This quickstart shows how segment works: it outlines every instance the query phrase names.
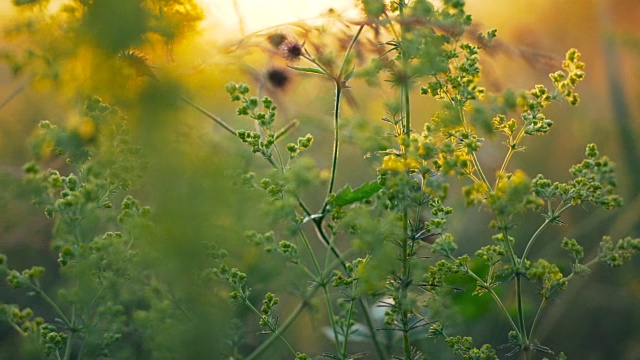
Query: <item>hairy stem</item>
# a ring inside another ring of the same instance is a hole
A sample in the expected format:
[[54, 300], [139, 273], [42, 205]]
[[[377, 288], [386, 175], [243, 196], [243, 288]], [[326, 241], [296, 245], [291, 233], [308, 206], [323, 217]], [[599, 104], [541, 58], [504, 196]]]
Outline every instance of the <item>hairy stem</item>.
[[334, 118], [334, 138], [331, 169], [329, 184], [325, 201], [320, 212], [323, 215], [326, 211], [328, 206], [328, 200], [333, 191], [335, 180], [338, 159], [339, 149], [339, 114], [341, 97], [342, 93], [342, 89], [341, 85], [338, 80], [336, 83], [335, 97]]

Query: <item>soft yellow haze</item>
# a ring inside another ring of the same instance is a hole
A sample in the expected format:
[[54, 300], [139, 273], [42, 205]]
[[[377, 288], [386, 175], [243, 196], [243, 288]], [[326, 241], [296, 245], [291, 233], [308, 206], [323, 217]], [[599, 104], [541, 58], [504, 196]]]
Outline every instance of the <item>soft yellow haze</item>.
[[288, 0], [198, 0], [206, 14], [205, 26], [214, 23], [219, 26], [221, 25], [230, 31], [229, 35], [234, 34], [239, 35], [241, 30], [246, 34], [268, 28], [276, 25], [299, 20], [316, 17], [332, 9], [341, 14], [352, 13], [355, 8], [353, 0], [334, 0], [312, 1]]

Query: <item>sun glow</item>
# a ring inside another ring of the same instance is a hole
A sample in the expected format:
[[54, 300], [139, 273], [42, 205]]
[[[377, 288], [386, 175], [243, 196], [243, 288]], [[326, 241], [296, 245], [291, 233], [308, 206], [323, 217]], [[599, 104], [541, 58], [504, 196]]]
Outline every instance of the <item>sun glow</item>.
[[326, 13], [330, 8], [341, 14], [353, 13], [355, 1], [343, 0], [305, 1], [295, 0], [198, 0], [206, 14], [205, 27], [214, 24], [228, 30], [231, 37], [237, 31], [236, 35], [244, 35], [280, 24], [316, 17]]

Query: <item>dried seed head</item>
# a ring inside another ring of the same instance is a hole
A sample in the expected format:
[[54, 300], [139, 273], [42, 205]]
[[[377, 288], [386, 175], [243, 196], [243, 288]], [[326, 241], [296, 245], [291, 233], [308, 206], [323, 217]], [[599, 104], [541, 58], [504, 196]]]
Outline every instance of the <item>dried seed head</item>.
[[281, 33], [273, 33], [267, 37], [267, 39], [270, 45], [277, 49], [281, 48], [280, 47], [287, 39], [286, 35], [285, 35]]
[[157, 80], [157, 78], [153, 72], [148, 62], [149, 57], [143, 53], [137, 50], [133, 49], [129, 49], [120, 52], [117, 56], [118, 60], [124, 63], [133, 69], [137, 77], [142, 77], [147, 76]]
[[304, 49], [304, 45], [299, 43], [295, 40], [285, 40], [279, 47], [282, 57], [290, 61], [295, 61], [299, 60], [299, 58], [303, 56]]
[[266, 78], [269, 84], [274, 88], [280, 90], [284, 89], [290, 83], [291, 79], [290, 74], [284, 69], [277, 67], [275, 67], [268, 70], [267, 69]]

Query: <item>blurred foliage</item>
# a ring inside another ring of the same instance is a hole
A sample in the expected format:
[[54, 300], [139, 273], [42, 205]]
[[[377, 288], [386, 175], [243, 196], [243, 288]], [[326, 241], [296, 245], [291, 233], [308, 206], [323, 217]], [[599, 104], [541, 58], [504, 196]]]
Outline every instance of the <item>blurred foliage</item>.
[[[262, 95], [269, 95], [279, 107], [277, 130], [291, 125], [295, 154], [304, 149], [315, 161], [298, 164], [296, 183], [326, 182], [331, 139], [330, 112], [333, 96], [327, 83], [292, 71], [279, 57], [281, 49], [271, 31], [263, 31], [224, 45], [218, 34], [198, 33], [204, 14], [195, 0], [77, 0], [54, 3], [43, 0], [12, 0], [17, 14], [3, 26], [4, 38], [0, 53], [11, 88], [3, 88], [0, 109], [1, 138], [0, 211], [3, 215], [0, 252], [8, 255], [18, 292], [0, 284], [0, 302], [22, 305], [2, 307], [0, 315], [21, 329], [0, 323], [0, 358], [40, 359], [42, 350], [64, 354], [66, 335], [86, 326], [96, 330], [83, 335], [87, 345], [75, 348], [71, 358], [90, 353], [119, 358], [206, 358], [235, 347], [248, 354], [261, 344], [260, 330], [248, 310], [227, 304], [228, 289], [202, 278], [201, 271], [211, 265], [211, 241], [224, 245], [231, 259], [252, 277], [253, 292], [247, 295], [251, 303], [260, 304], [266, 291], [303, 292], [291, 286], [304, 276], [246, 243], [244, 229], [264, 230], [257, 195], [227, 181], [255, 164], [249, 149], [236, 146], [219, 127], [212, 128], [184, 99], [193, 97], [243, 129], [254, 125], [237, 118], [223, 91], [224, 83], [244, 77]], [[541, 140], [546, 151], [526, 152], [519, 161], [552, 178], [569, 179], [565, 169], [580, 159], [585, 148], [575, 145], [595, 140], [623, 166], [622, 192], [629, 206], [613, 214], [568, 212], [564, 226], [554, 229], [547, 238], [577, 238], [594, 248], [603, 234], [638, 235], [638, 187], [631, 173], [637, 164], [624, 163], [624, 153], [639, 149], [617, 149], [617, 135], [603, 79], [609, 76], [595, 65], [603, 55], [594, 46], [591, 7], [575, 2], [535, 6], [503, 5], [503, 9], [471, 4], [472, 12], [497, 19], [501, 35], [489, 48], [480, 65], [488, 76], [481, 80], [489, 98], [508, 87], [525, 87], [561, 65], [557, 55], [573, 45], [583, 50], [589, 70], [578, 120], [556, 124], [556, 133]], [[539, 328], [540, 341], [580, 359], [616, 358], [632, 360], [638, 351], [640, 282], [635, 274], [640, 265], [636, 257], [627, 271], [597, 269], [581, 287], [575, 282], [556, 301]], [[380, 103], [393, 101], [385, 87], [365, 89], [366, 70], [375, 75], [380, 68], [364, 66], [380, 40], [374, 35], [355, 45], [353, 64], [359, 69], [346, 96], [341, 130], [347, 145], [342, 148], [338, 185], [363, 183], [375, 173], [369, 159], [362, 163], [362, 155], [389, 148], [390, 138], [382, 137], [387, 129], [374, 120], [382, 111]], [[451, 320], [450, 330], [464, 329], [478, 343], [504, 344], [507, 325], [488, 322], [498, 316], [492, 303], [469, 292], [453, 292], [433, 313]], [[313, 51], [319, 63], [335, 73], [352, 35], [353, 23], [339, 17], [329, 17], [321, 26], [300, 22], [288, 24], [275, 33], [298, 39]], [[604, 30], [624, 53], [623, 80], [638, 77], [637, 35], [629, 25], [635, 2], [611, 4], [615, 24]], [[486, 214], [472, 210], [456, 212], [462, 222], [451, 221], [450, 229], [460, 240], [460, 251], [467, 252], [491, 243]], [[315, 325], [324, 320], [318, 311], [308, 311], [289, 334], [298, 347], [318, 354], [332, 344]], [[491, 114], [515, 108], [519, 96], [509, 93], [473, 107], [472, 122], [492, 137]], [[367, 248], [367, 230], [374, 239], [381, 224], [392, 232], [395, 219], [382, 218], [364, 231], [356, 245]], [[523, 10], [531, 20], [559, 16], [556, 20], [508, 31]], [[638, 88], [625, 81], [630, 112], [638, 115]], [[390, 264], [376, 263], [367, 284], [375, 289]], [[419, 344], [444, 360], [448, 346], [421, 339]], [[324, 197], [308, 186], [296, 189], [318, 207]], [[547, 247], [535, 254], [552, 258], [568, 256], [561, 246]], [[414, 112], [432, 113], [438, 108], [433, 101], [422, 97]], [[41, 291], [60, 303], [66, 320], [38, 296]], [[517, 233], [531, 233], [540, 219], [524, 220]], [[380, 14], [379, 2], [370, 1], [363, 10], [373, 18]], [[567, 24], [559, 8], [578, 9]], [[550, 108], [551, 118], [569, 118], [566, 111]], [[294, 308], [296, 295], [277, 306]], [[283, 345], [274, 345], [269, 356], [280, 356]], [[628, 132], [638, 135], [636, 115]], [[257, 167], [259, 178], [269, 173], [267, 166]], [[315, 134], [314, 146], [306, 150], [311, 140], [305, 137], [308, 132]], [[524, 303], [526, 313], [535, 312], [535, 303]], [[416, 118], [414, 128], [421, 128], [428, 118]], [[486, 162], [498, 151], [487, 146]], [[311, 299], [310, 309], [319, 309], [318, 299]], [[236, 319], [230, 333], [219, 324], [230, 324]], [[70, 225], [75, 229], [74, 238], [67, 238]], [[382, 254], [391, 250], [382, 246], [374, 250]], [[467, 278], [459, 286], [475, 287]], [[432, 70], [438, 63], [420, 64]], [[309, 337], [323, 337], [310, 345]], [[36, 159], [23, 170], [21, 164]], [[463, 338], [455, 345], [464, 348]]]

